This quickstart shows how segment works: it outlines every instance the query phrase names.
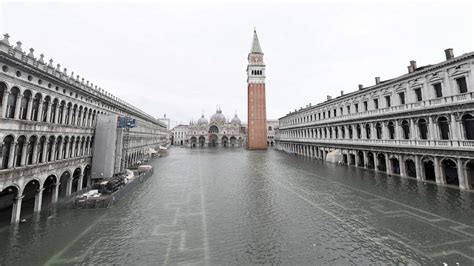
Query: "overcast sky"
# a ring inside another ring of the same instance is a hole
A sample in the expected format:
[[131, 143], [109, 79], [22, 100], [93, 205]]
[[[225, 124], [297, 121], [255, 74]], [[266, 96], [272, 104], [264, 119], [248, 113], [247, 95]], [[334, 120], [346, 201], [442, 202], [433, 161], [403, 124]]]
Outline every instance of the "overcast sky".
[[256, 26], [267, 67], [267, 117], [275, 119], [285, 115], [288, 111], [310, 103], [315, 104], [325, 100], [327, 95], [338, 96], [341, 90], [348, 92], [357, 90], [357, 84], [373, 85], [375, 75], [384, 80], [406, 73], [409, 60], [416, 60], [419, 66], [443, 61], [445, 48], [453, 48], [456, 55], [473, 51], [473, 5], [468, 3], [375, 4], [371, 3], [356, 4], [296, 3], [198, 3], [95, 3], [89, 2], [15, 3], [10, 1], [0, 5], [0, 30], [11, 34], [10, 42], [22, 41], [24, 50], [34, 47], [37, 57], [41, 53], [63, 66], [156, 117], [160, 117], [166, 113], [173, 123], [188, 123], [191, 118], [198, 119], [202, 112], [209, 118], [219, 104], [229, 119], [236, 112], [243, 121], [247, 120], [247, 95], [246, 74], [247, 56], [251, 44], [253, 27]]

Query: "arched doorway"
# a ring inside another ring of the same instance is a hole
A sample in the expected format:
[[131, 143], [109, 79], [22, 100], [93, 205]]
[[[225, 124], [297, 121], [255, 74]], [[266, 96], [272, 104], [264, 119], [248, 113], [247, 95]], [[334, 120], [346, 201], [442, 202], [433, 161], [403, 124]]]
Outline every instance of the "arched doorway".
[[432, 160], [424, 160], [423, 163], [425, 177], [425, 181], [426, 180], [436, 181], [436, 177], [435, 173], [434, 164]]
[[69, 171], [64, 171], [60, 178], [59, 193], [59, 198], [64, 198], [69, 195], [67, 189], [69, 180], [71, 177]]
[[414, 177], [416, 177], [416, 166], [414, 161], [410, 159], [407, 159], [405, 162], [405, 167], [407, 176]]
[[205, 137], [204, 136], [200, 136], [199, 139], [199, 145], [200, 147], [204, 147], [205, 143]]
[[197, 138], [195, 137], [191, 137], [191, 146], [192, 148], [196, 147], [197, 143]]
[[358, 165], [356, 166], [363, 167], [364, 167], [365, 161], [364, 163], [364, 159], [363, 152], [362, 151], [358, 151], [357, 153], [358, 161]]
[[456, 162], [454, 160], [450, 159], [446, 159], [442, 160], [442, 172], [447, 184], [459, 186], [459, 180], [458, 175]]
[[80, 168], [76, 168], [73, 173], [72, 186], [71, 193], [77, 192], [79, 187], [78, 184], [80, 180], [81, 170]]
[[397, 174], [399, 175], [400, 173], [400, 167], [399, 160], [397, 158], [393, 157], [389, 159], [391, 160], [390, 161], [392, 168], [392, 173]]
[[227, 147], [228, 145], [228, 140], [227, 136], [223, 136], [222, 139], [222, 145], [223, 147]]
[[233, 135], [230, 139], [230, 145], [231, 147], [235, 147], [236, 145], [236, 139]]
[[15, 186], [9, 186], [5, 188], [0, 192], [0, 224], [7, 224], [12, 222], [12, 218], [13, 210], [14, 205], [19, 192], [17, 187]]
[[372, 152], [368, 152], [367, 155], [367, 168], [370, 169], [374, 169], [374, 156]]
[[53, 194], [56, 186], [57, 181], [57, 177], [53, 175], [49, 175], [51, 176], [48, 176], [43, 185], [43, 190], [42, 209], [45, 209], [54, 202], [52, 202], [53, 198]]
[[386, 156], [384, 154], [380, 153], [377, 156], [378, 164], [378, 168], [377, 170], [384, 172], [386, 172]]
[[89, 186], [89, 182], [91, 171], [91, 166], [89, 165], [87, 165], [84, 169], [83, 175], [82, 188], [85, 188]]
[[22, 216], [24, 216], [33, 213], [35, 204], [36, 196], [40, 187], [40, 184], [38, 180], [30, 180], [26, 185], [23, 190], [22, 196], [23, 196], [21, 208], [21, 212]]
[[217, 147], [218, 143], [218, 139], [217, 135], [213, 134], [212, 133], [209, 137], [209, 146], [212, 147]]

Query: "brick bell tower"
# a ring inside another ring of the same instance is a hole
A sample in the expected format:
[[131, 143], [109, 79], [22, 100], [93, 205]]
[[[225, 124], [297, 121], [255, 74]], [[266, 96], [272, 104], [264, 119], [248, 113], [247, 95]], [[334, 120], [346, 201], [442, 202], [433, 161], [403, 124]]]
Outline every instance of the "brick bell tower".
[[265, 65], [263, 61], [263, 54], [256, 31], [255, 29], [250, 53], [248, 55], [247, 77], [248, 89], [248, 139], [247, 148], [253, 150], [262, 150], [267, 149], [267, 138], [266, 115], [265, 79]]

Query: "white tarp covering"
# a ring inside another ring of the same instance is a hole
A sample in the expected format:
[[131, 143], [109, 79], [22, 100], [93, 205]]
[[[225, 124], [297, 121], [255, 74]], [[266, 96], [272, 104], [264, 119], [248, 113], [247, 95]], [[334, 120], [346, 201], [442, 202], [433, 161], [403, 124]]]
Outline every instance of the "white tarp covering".
[[159, 153], [154, 149], [150, 148], [145, 152], [148, 154], [154, 154]]
[[162, 150], [167, 150], [167, 148], [160, 145], [159, 149]]
[[343, 157], [340, 149], [336, 149], [332, 151], [331, 151], [327, 154], [326, 161], [334, 163], [342, 162], [343, 158], [341, 157]]

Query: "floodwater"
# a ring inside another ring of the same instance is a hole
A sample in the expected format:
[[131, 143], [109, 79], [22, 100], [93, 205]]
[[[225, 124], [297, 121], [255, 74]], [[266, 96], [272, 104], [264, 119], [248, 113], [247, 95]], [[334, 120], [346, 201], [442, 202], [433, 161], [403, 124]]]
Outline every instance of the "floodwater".
[[166, 156], [153, 162], [155, 174], [134, 189], [121, 202], [108, 209], [61, 210], [44, 212], [39, 216], [27, 217], [28, 223], [0, 228], [0, 265], [50, 264], [115, 264], [154, 265], [190, 263], [199, 265], [212, 264], [298, 264], [370, 264], [383, 263], [438, 264], [442, 263], [468, 265], [474, 264], [474, 193], [464, 192], [454, 189], [347, 166], [341, 166], [303, 158], [272, 150], [256, 151], [221, 149], [196, 149], [172, 148]]

